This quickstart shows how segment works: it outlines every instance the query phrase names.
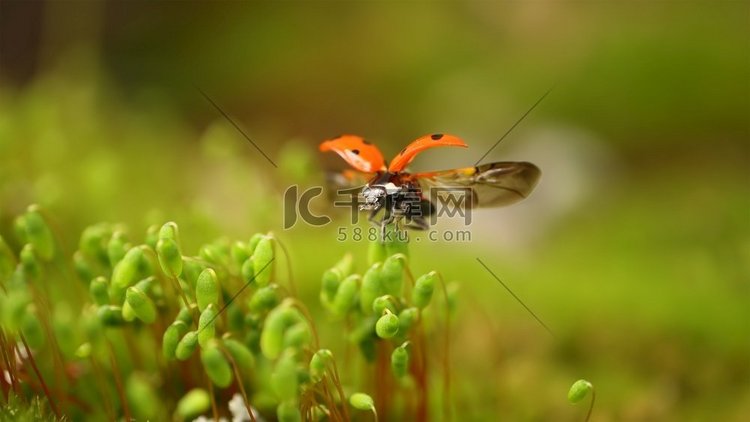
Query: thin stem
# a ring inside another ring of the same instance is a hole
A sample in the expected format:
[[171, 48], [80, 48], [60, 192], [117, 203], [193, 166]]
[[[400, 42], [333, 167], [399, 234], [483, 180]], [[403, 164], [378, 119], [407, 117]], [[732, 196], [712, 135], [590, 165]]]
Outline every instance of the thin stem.
[[243, 401], [248, 412], [251, 422], [257, 422], [251, 406], [245, 389], [242, 380], [237, 363], [230, 353], [226, 349], [222, 343], [221, 350], [232, 365], [233, 370], [238, 387], [243, 398]]
[[289, 280], [290, 289], [292, 294], [295, 298], [297, 295], [296, 285], [295, 285], [292, 272], [291, 261], [290, 256], [288, 250], [284, 244], [280, 241], [278, 237], [271, 233], [271, 237], [278, 243], [282, 250], [284, 254], [286, 263]]
[[2, 351], [2, 356], [6, 366], [10, 379], [11, 389], [18, 395], [19, 388], [17, 382], [15, 371], [13, 365], [12, 367], [11, 359], [8, 354], [8, 344], [5, 335], [4, 330], [0, 329], [0, 351]]
[[20, 338], [26, 350], [28, 360], [32, 367], [39, 381], [52, 410], [57, 418], [60, 419], [61, 415], [56, 405], [55, 401], [50, 392], [44, 379], [37, 366], [31, 350], [28, 345], [22, 333], [19, 333]]
[[593, 409], [595, 401], [596, 395], [595, 389], [594, 388], [592, 384], [592, 397], [590, 405], [586, 418], [585, 417], [585, 422], [588, 422], [590, 419]]
[[[171, 274], [167, 275], [167, 277], [172, 283], [173, 287], [179, 296], [182, 300], [185, 306], [189, 311], [196, 325], [198, 324], [198, 320], [194, 313], [191, 310], [190, 305], [190, 301], [181, 287], [179, 281], [177, 277]], [[147, 251], [147, 252], [155, 268], [159, 268], [160, 266], [157, 255], [155, 251], [149, 247], [144, 247], [143, 250]]]
[[444, 397], [443, 402], [443, 410], [446, 420], [450, 421], [452, 419], [450, 401], [450, 354], [450, 305], [447, 287], [442, 274], [437, 273], [442, 287], [445, 301], [445, 327], [443, 347], [443, 370], [444, 374], [443, 381], [443, 393]]
[[329, 406], [330, 410], [327, 412], [332, 421], [343, 420], [343, 417], [339, 413], [333, 397], [328, 387], [328, 383], [325, 378], [322, 383], [323, 395], [327, 401]]
[[124, 416], [126, 421], [132, 420], [130, 411], [126, 396], [124, 391], [119, 367], [116, 360], [114, 347], [112, 345], [108, 338], [107, 343], [110, 353], [110, 357], [112, 368], [113, 376], [123, 409]]
[[[210, 398], [213, 416], [214, 421], [219, 421], [218, 410], [214, 393], [213, 383], [209, 378], [208, 381], [208, 382]], [[208, 378], [208, 377], [206, 374], [206, 378]]]
[[345, 420], [350, 420], [347, 407], [346, 405], [347, 401], [339, 378], [337, 367], [334, 359], [331, 362], [333, 369], [333, 374], [332, 372], [334, 384], [339, 394], [342, 404], [343, 411]]
[[319, 337], [312, 317], [304, 303], [299, 300], [295, 297], [292, 297], [291, 300], [293, 306], [299, 310], [303, 315], [311, 329], [313, 335], [314, 343], [314, 347], [316, 351], [320, 348], [319, 343]]
[[36, 309], [39, 313], [39, 318], [47, 338], [52, 347], [53, 359], [53, 363], [57, 388], [65, 389], [65, 382], [72, 383], [72, 377], [65, 369], [65, 359], [51, 323], [52, 317], [52, 306], [40, 293], [33, 284], [29, 284]]
[[117, 418], [114, 407], [110, 400], [110, 397], [108, 393], [107, 383], [103, 381], [102, 371], [101, 368], [92, 354], [89, 358], [94, 372], [95, 378], [98, 382], [102, 398], [104, 402], [105, 410], [110, 418], [111, 421], [116, 422]]

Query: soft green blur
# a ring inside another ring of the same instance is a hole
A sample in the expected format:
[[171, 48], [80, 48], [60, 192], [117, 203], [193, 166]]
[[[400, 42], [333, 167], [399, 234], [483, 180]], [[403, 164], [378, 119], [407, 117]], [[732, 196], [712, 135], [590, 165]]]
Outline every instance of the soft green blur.
[[[339, 227], [352, 234], [345, 213], [317, 200], [315, 212], [334, 215], [334, 222], [322, 229], [299, 224], [283, 231], [281, 202], [286, 186], [321, 184], [324, 169], [345, 168], [337, 156], [321, 156], [316, 144], [340, 133], [357, 133], [376, 143], [388, 158], [422, 133], [441, 132], [459, 135], [472, 147], [466, 151], [432, 150], [416, 159], [415, 170], [472, 166], [550, 86], [551, 94], [483, 161], [528, 160], [540, 166], [544, 174], [535, 194], [511, 208], [473, 214], [472, 242], [412, 242], [410, 252], [420, 275], [434, 269], [461, 285], [452, 342], [454, 407], [462, 420], [582, 420], [587, 409], [566, 402], [568, 387], [580, 377], [592, 381], [598, 394], [592, 420], [740, 420], [750, 413], [750, 40], [747, 3], [731, 2], [356, 2], [285, 2], [281, 4], [80, 2], [35, 3], [35, 13], [21, 13], [22, 6], [7, 7], [3, 23], [22, 15], [31, 20], [26, 27], [3, 25], [9, 36], [35, 37], [34, 49], [21, 48], [4, 36], [5, 55], [0, 67], [0, 233], [12, 240], [12, 219], [33, 202], [47, 208], [71, 253], [84, 226], [100, 221], [123, 222], [140, 235], [148, 225], [173, 220], [179, 223], [186, 254], [213, 238], [247, 239], [254, 232], [273, 231], [290, 246], [294, 275], [302, 296], [317, 310], [320, 275], [349, 250], [364, 262], [367, 242], [336, 241]], [[554, 332], [553, 338], [475, 259], [484, 261]], [[279, 167], [273, 167], [199, 92], [207, 93]], [[336, 336], [320, 312], [318, 322], [323, 338]]]

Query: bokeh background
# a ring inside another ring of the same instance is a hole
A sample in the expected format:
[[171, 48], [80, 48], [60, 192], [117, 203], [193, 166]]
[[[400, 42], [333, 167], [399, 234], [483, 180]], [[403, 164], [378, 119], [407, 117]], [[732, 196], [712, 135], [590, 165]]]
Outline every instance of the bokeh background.
[[[300, 294], [316, 309], [320, 274], [348, 250], [364, 261], [366, 242], [336, 241], [338, 227], [347, 227], [346, 215], [318, 202], [315, 209], [335, 216], [329, 227], [281, 229], [281, 193], [292, 183], [308, 186], [322, 182], [324, 169], [344, 168], [338, 157], [324, 157], [316, 150], [319, 141], [343, 133], [357, 133], [376, 143], [389, 157], [419, 135], [438, 131], [460, 135], [472, 147], [465, 151], [433, 150], [419, 157], [412, 168], [422, 170], [470, 166], [545, 92], [555, 86], [544, 101], [484, 161], [531, 160], [544, 171], [539, 187], [528, 200], [509, 208], [475, 213], [471, 242], [413, 242], [412, 266], [419, 274], [434, 269], [462, 284], [453, 334], [454, 404], [462, 420], [582, 420], [585, 405], [572, 406], [564, 399], [570, 383], [583, 376], [598, 389], [594, 420], [746, 420], [750, 407], [750, 4], [741, 1], [641, 2], [572, 1], [360, 2], [201, 3], [2, 1], [0, 11], [0, 231], [8, 239], [13, 218], [34, 201], [49, 209], [72, 251], [82, 228], [97, 221], [124, 222], [137, 234], [154, 222], [178, 221], [187, 250], [221, 236], [244, 240], [256, 231], [273, 231], [289, 245]], [[475, 260], [480, 257], [556, 334], [551, 337]], [[274, 168], [198, 91], [207, 93], [278, 166]], [[438, 230], [456, 228], [447, 220]]]

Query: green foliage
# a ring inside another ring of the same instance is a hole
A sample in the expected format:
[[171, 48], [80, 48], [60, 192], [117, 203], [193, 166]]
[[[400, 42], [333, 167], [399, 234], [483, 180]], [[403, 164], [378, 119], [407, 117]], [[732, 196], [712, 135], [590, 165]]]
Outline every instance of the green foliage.
[[49, 406], [42, 397], [36, 396], [28, 401], [11, 391], [7, 402], [0, 404], [0, 422], [55, 422], [64, 420], [58, 418], [49, 410]]

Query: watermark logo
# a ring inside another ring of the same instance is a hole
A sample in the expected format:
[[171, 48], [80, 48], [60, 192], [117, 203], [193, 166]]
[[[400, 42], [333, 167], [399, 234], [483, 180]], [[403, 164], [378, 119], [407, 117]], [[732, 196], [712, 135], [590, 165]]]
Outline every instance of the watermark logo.
[[[435, 187], [424, 192], [417, 189], [405, 190], [383, 199], [383, 208], [375, 219], [382, 218], [388, 206], [403, 227], [427, 229], [428, 231], [411, 233], [403, 228], [385, 233], [396, 241], [421, 240], [433, 242], [441, 241], [460, 242], [467, 242], [471, 240], [471, 232], [466, 229], [461, 230], [439, 231], [435, 229], [439, 221], [451, 219], [454, 223], [459, 222], [465, 227], [470, 227], [472, 220], [472, 205], [474, 201], [474, 191], [467, 187]], [[324, 188], [320, 186], [309, 187], [303, 190], [296, 184], [288, 187], [283, 194], [283, 230], [292, 229], [299, 221], [315, 228], [329, 225], [334, 220], [331, 216], [314, 212], [311, 205], [315, 199], [324, 194]], [[381, 238], [381, 228], [374, 225], [364, 229], [359, 226], [360, 221], [369, 211], [361, 211], [361, 206], [367, 204], [362, 195], [362, 187], [338, 189], [332, 202], [334, 208], [344, 210], [348, 221], [348, 225], [339, 227], [337, 231], [337, 240], [371, 241]]]
[[474, 193], [473, 189], [466, 187], [437, 187], [429, 190], [430, 201], [435, 207], [435, 211], [431, 214], [430, 224], [435, 225], [440, 217], [444, 217], [451, 218], [457, 216], [463, 219], [465, 226], [469, 226], [472, 220], [471, 215], [472, 204], [474, 203]]

